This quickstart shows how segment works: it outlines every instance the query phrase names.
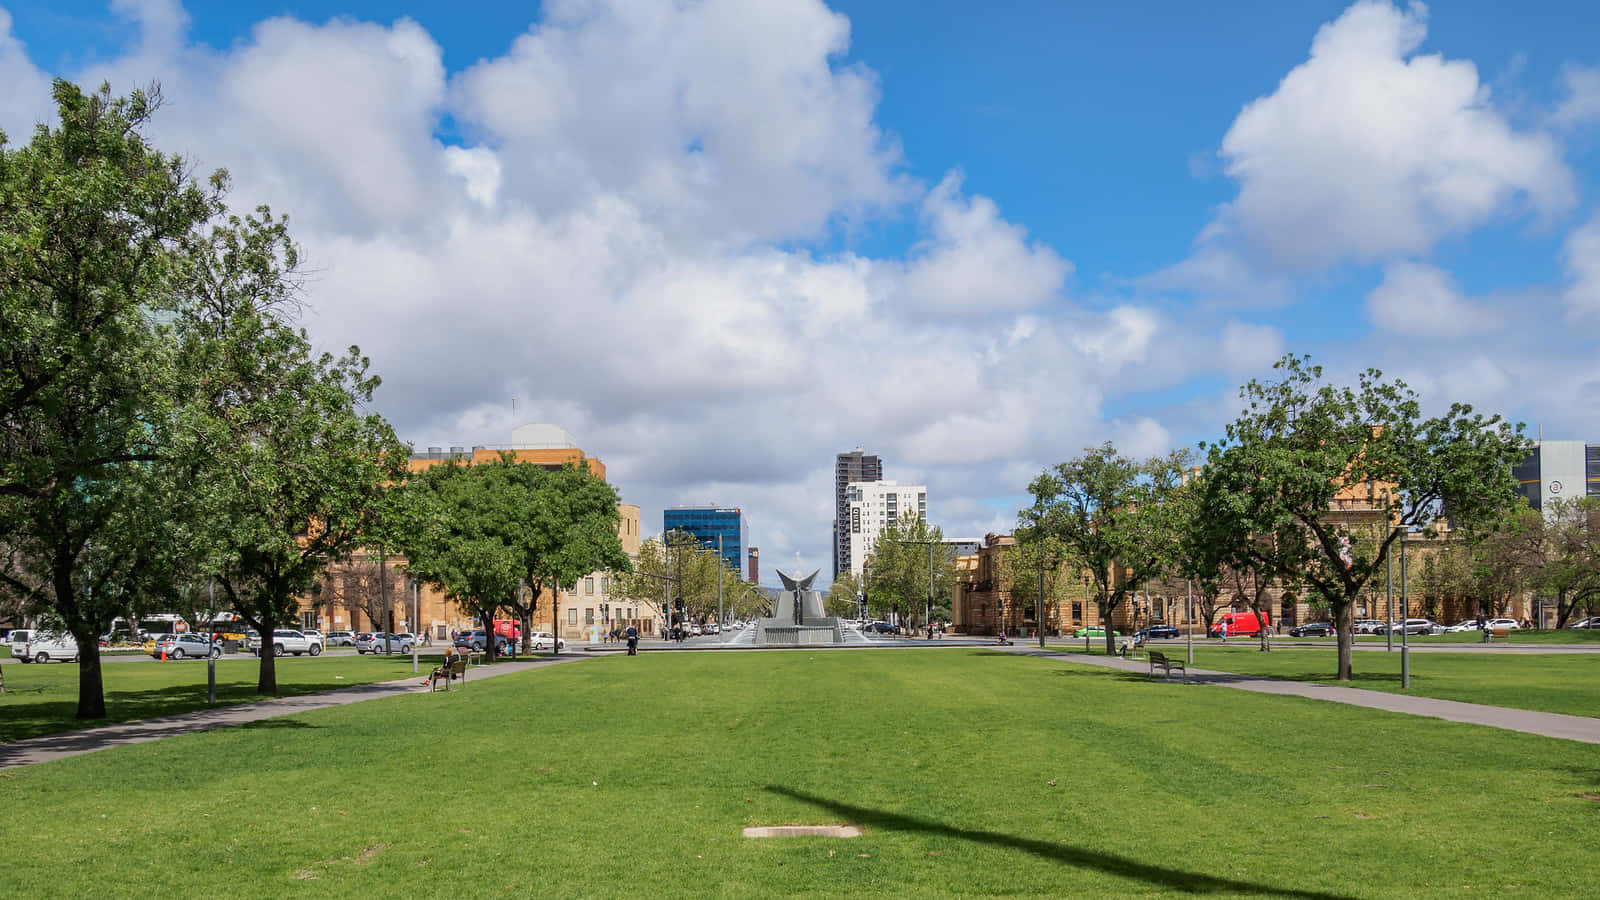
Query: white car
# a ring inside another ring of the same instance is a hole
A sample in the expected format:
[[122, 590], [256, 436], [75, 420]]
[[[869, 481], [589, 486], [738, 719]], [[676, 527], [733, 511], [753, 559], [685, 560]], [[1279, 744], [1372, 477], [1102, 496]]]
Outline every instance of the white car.
[[1422, 635], [1441, 634], [1445, 631], [1444, 627], [1428, 619], [1422, 618], [1409, 618], [1401, 622], [1396, 622], [1390, 632], [1395, 634], [1404, 633], [1416, 635]]
[[355, 646], [355, 633], [350, 631], [331, 631], [326, 636], [325, 645], [329, 647], [348, 646]]
[[540, 650], [549, 649], [554, 641], [557, 650], [565, 649], [566, 645], [564, 639], [557, 639], [552, 633], [546, 632], [533, 632], [531, 635], [531, 646], [533, 650]]
[[[278, 629], [273, 632], [272, 651], [274, 656], [282, 656], [286, 654], [319, 656], [322, 652], [323, 645], [320, 639], [309, 638], [300, 631], [288, 629]], [[247, 648], [258, 657], [262, 651], [259, 638], [252, 632], [247, 637]]]
[[1488, 621], [1488, 628], [1491, 630], [1520, 630], [1521, 626], [1516, 620], [1509, 618], [1495, 618]]
[[47, 663], [53, 660], [64, 661], [76, 661], [79, 654], [79, 647], [74, 637], [67, 633], [37, 631], [32, 633], [30, 641], [22, 645], [22, 654], [18, 655], [14, 645], [12, 654], [24, 662]]

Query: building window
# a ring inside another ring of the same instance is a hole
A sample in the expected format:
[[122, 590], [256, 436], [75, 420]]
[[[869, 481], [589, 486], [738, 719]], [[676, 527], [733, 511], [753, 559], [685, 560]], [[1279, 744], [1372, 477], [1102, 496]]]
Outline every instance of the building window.
[[569, 625], [577, 625], [577, 612], [576, 608], [569, 608], [568, 613]]
[[592, 595], [594, 592], [595, 584], [595, 580], [592, 576], [585, 579], [585, 594]]
[[585, 623], [592, 625], [595, 621], [595, 610], [593, 607], [585, 608]]

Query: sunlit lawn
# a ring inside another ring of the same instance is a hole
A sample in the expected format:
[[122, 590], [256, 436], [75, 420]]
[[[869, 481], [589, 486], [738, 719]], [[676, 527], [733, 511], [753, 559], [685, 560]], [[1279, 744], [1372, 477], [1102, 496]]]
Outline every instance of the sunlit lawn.
[[[107, 662], [102, 665], [109, 719], [90, 722], [76, 721], [79, 666], [73, 663], [9, 664], [5, 667], [5, 693], [0, 695], [0, 740], [11, 740], [102, 724], [183, 712], [207, 707], [207, 666], [204, 660], [188, 660]], [[398, 679], [411, 674], [411, 656], [322, 656], [316, 658], [287, 656], [276, 660], [279, 696], [312, 693], [352, 685]], [[255, 692], [260, 663], [254, 656], [242, 655], [222, 657], [216, 664], [218, 706], [264, 699]]]
[[[1411, 687], [1400, 687], [1401, 652], [1398, 641], [1393, 652], [1362, 650], [1352, 655], [1353, 680], [1344, 686], [1508, 707], [1600, 717], [1600, 654], [1576, 653], [1415, 652], [1410, 654]], [[1336, 684], [1336, 655], [1331, 641], [1326, 648], [1296, 649], [1281, 646], [1262, 654], [1253, 638], [1222, 644], [1216, 641], [1195, 642], [1195, 666], [1199, 668], [1300, 681]], [[1163, 652], [1184, 659], [1185, 644], [1151, 645]], [[1056, 649], [1082, 654], [1082, 642], [1050, 645]], [[1101, 656], [1104, 645], [1096, 645], [1091, 652]]]
[[[0, 845], [6, 848], [8, 890], [21, 894], [146, 892], [156, 879], [178, 894], [224, 886], [233, 895], [565, 896], [1024, 895], [1062, 896], [1191, 894], [1359, 897], [1464, 893], [1567, 897], [1594, 890], [1586, 854], [1550, 849], [1596, 828], [1600, 747], [1345, 706], [1179, 683], [1062, 662], [963, 649], [621, 655], [477, 682], [460, 691], [371, 701], [14, 770], [0, 780]], [[865, 827], [862, 838], [743, 839], [745, 825], [847, 824]]]

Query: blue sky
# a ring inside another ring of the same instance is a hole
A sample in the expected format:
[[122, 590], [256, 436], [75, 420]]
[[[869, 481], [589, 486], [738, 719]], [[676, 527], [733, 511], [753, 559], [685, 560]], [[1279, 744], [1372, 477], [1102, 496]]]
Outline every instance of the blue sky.
[[15, 141], [48, 109], [48, 76], [129, 87], [158, 79], [169, 102], [150, 131], [157, 144], [234, 173], [234, 206], [267, 202], [290, 214], [313, 266], [309, 328], [330, 347], [359, 342], [386, 379], [379, 407], [417, 445], [499, 443], [520, 420], [552, 420], [574, 432], [654, 528], [663, 506], [707, 502], [744, 507], [766, 561], [826, 568], [832, 453], [861, 445], [884, 455], [891, 478], [928, 483], [933, 518], [951, 534], [1008, 529], [1030, 474], [1105, 439], [1139, 455], [1215, 437], [1231, 414], [1236, 387], [1285, 351], [1306, 352], [1338, 374], [1374, 365], [1407, 378], [1433, 406], [1463, 399], [1561, 437], [1596, 439], [1594, 316], [1600, 315], [1600, 48], [1600, 5], [1579, 3], [1394, 3], [1076, 4], [916, 2], [560, 2], [541, 7], [358, 3], [178, 5], [166, 0], [0, 5], [0, 74], [18, 87], [0, 101], [0, 124]]

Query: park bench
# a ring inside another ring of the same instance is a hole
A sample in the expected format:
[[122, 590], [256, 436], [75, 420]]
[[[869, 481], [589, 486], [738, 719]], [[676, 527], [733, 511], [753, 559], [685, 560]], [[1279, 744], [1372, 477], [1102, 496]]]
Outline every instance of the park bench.
[[446, 666], [441, 666], [434, 669], [430, 677], [430, 691], [436, 691], [439, 680], [444, 680], [446, 691], [450, 690], [452, 681], [459, 679], [464, 683], [467, 666], [467, 662], [465, 658], [458, 656]]
[[1487, 642], [1492, 639], [1508, 639], [1510, 634], [1510, 630], [1503, 628], [1496, 628], [1486, 632], [1484, 640]]
[[1154, 677], [1157, 668], [1162, 669], [1164, 677], [1169, 677], [1174, 669], [1184, 673], [1185, 678], [1188, 678], [1184, 662], [1167, 657], [1164, 653], [1154, 650], [1148, 650], [1147, 655], [1150, 665], [1150, 677]]

